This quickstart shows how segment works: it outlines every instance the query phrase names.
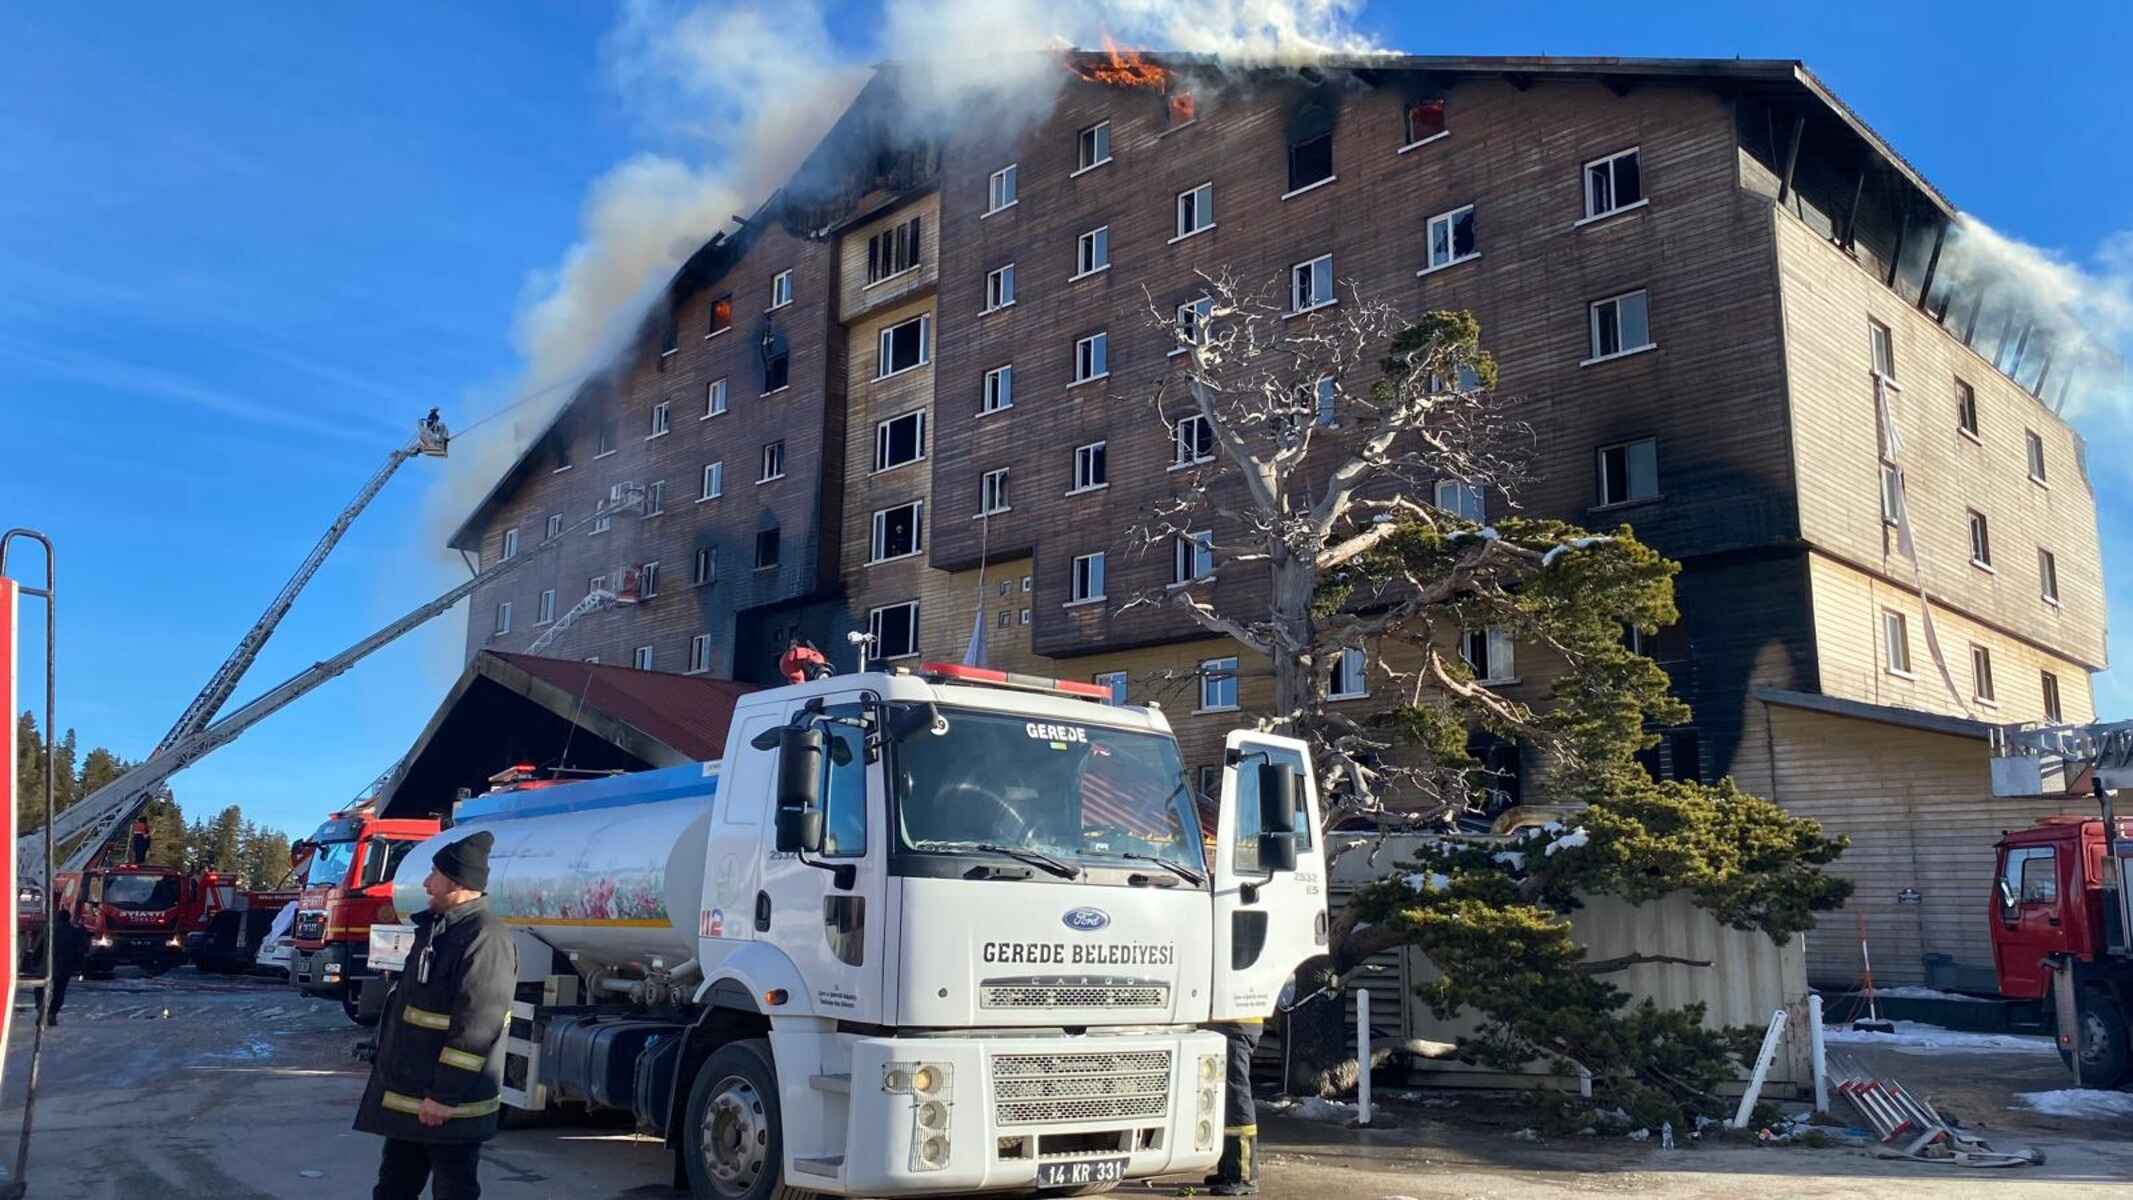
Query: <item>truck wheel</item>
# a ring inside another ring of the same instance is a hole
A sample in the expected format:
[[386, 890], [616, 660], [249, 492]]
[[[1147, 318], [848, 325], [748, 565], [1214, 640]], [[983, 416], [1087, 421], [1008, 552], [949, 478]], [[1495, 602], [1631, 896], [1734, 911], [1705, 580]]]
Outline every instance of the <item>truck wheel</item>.
[[[2133, 1048], [2128, 1045], [2129, 1030], [2124, 1012], [2108, 992], [2095, 988], [2085, 988], [2079, 994], [2077, 1000], [2077, 1044], [2081, 1058], [2080, 1076], [2083, 1087], [2104, 1090], [2116, 1088], [2133, 1076]], [[2062, 1049], [2059, 1054], [2069, 1070], [2073, 1069], [2072, 1053]]]
[[729, 1043], [716, 1050], [698, 1071], [690, 1093], [683, 1129], [683, 1158], [694, 1200], [790, 1200], [806, 1193], [782, 1186], [782, 1139], [777, 1085], [768, 1041], [753, 1039]]
[[358, 997], [351, 992], [344, 990], [341, 995], [340, 1000], [344, 1013], [351, 1022], [363, 1028], [375, 1027], [379, 1023], [382, 1013], [374, 1013], [367, 1016], [358, 1013]]

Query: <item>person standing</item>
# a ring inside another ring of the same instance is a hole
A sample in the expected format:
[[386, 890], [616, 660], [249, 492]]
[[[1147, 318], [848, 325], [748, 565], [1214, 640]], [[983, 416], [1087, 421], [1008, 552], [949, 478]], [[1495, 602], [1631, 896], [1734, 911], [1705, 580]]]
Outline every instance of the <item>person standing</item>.
[[373, 1200], [416, 1200], [428, 1182], [435, 1200], [475, 1200], [479, 1196], [478, 1167], [481, 1146], [499, 1127], [505, 1033], [517, 975], [517, 956], [511, 933], [489, 911], [485, 897], [493, 835], [482, 830], [438, 850], [424, 885], [429, 908], [412, 918], [418, 929], [403, 972], [388, 998], [371, 1075], [353, 1127], [385, 1138]]
[[152, 843], [151, 826], [147, 817], [144, 813], [132, 822], [130, 830], [130, 864], [137, 865], [144, 864]]
[[1224, 1034], [1227, 1044], [1223, 1149], [1215, 1173], [1204, 1181], [1213, 1196], [1234, 1197], [1257, 1195], [1258, 1179], [1256, 1109], [1251, 1080], [1251, 1063], [1264, 1030], [1262, 1018], [1212, 1023], [1207, 1028]]
[[[47, 1027], [56, 1026], [58, 1017], [64, 1004], [70, 980], [83, 969], [87, 957], [88, 941], [86, 934], [74, 923], [72, 911], [60, 910], [52, 927], [53, 945], [52, 977], [50, 981], [50, 1006], [45, 1008], [45, 988], [36, 988], [36, 999], [41, 1018]], [[41, 955], [37, 967], [42, 969]]]

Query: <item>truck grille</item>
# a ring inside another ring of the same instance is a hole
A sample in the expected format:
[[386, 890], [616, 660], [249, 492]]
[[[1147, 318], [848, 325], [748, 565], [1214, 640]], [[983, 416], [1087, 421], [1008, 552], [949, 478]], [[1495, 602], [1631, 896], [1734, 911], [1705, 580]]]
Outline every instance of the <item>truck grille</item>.
[[324, 938], [326, 921], [324, 913], [300, 913], [294, 922], [293, 933], [296, 938], [306, 940], [316, 940]]
[[985, 1009], [1074, 1008], [1131, 1009], [1163, 1009], [1169, 1006], [1169, 985], [1155, 980], [1038, 977], [987, 980], [981, 983], [979, 1005]]
[[1051, 1054], [1005, 1054], [991, 1056], [997, 1123], [1003, 1126], [1063, 1122], [1167, 1117], [1171, 1083], [1172, 1054], [1169, 1050]]

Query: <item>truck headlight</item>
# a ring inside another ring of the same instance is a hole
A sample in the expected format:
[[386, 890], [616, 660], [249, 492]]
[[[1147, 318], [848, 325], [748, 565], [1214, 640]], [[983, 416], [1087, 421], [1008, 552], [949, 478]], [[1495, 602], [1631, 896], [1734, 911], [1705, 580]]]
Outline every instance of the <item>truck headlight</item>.
[[107, 948], [111, 947], [113, 943], [111, 938], [105, 934], [92, 939], [91, 945], [98, 948]]
[[1203, 1151], [1213, 1149], [1221, 1094], [1214, 1084], [1221, 1074], [1221, 1058], [1214, 1055], [1201, 1055], [1199, 1061], [1200, 1088], [1197, 1095], [1196, 1148]]
[[952, 1144], [950, 1132], [953, 1072], [948, 1064], [920, 1062], [893, 1062], [885, 1065], [882, 1086], [885, 1093], [913, 1096], [910, 1165], [913, 1171], [936, 1171], [947, 1167], [952, 1155]]

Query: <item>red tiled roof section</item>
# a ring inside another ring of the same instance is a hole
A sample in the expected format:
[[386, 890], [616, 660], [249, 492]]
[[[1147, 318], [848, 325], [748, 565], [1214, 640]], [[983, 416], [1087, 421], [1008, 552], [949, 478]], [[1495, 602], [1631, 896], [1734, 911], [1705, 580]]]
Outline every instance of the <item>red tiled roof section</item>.
[[584, 705], [630, 725], [692, 759], [707, 761], [722, 756], [736, 700], [757, 687], [729, 681], [505, 652], [485, 651], [534, 677], [582, 698]]

